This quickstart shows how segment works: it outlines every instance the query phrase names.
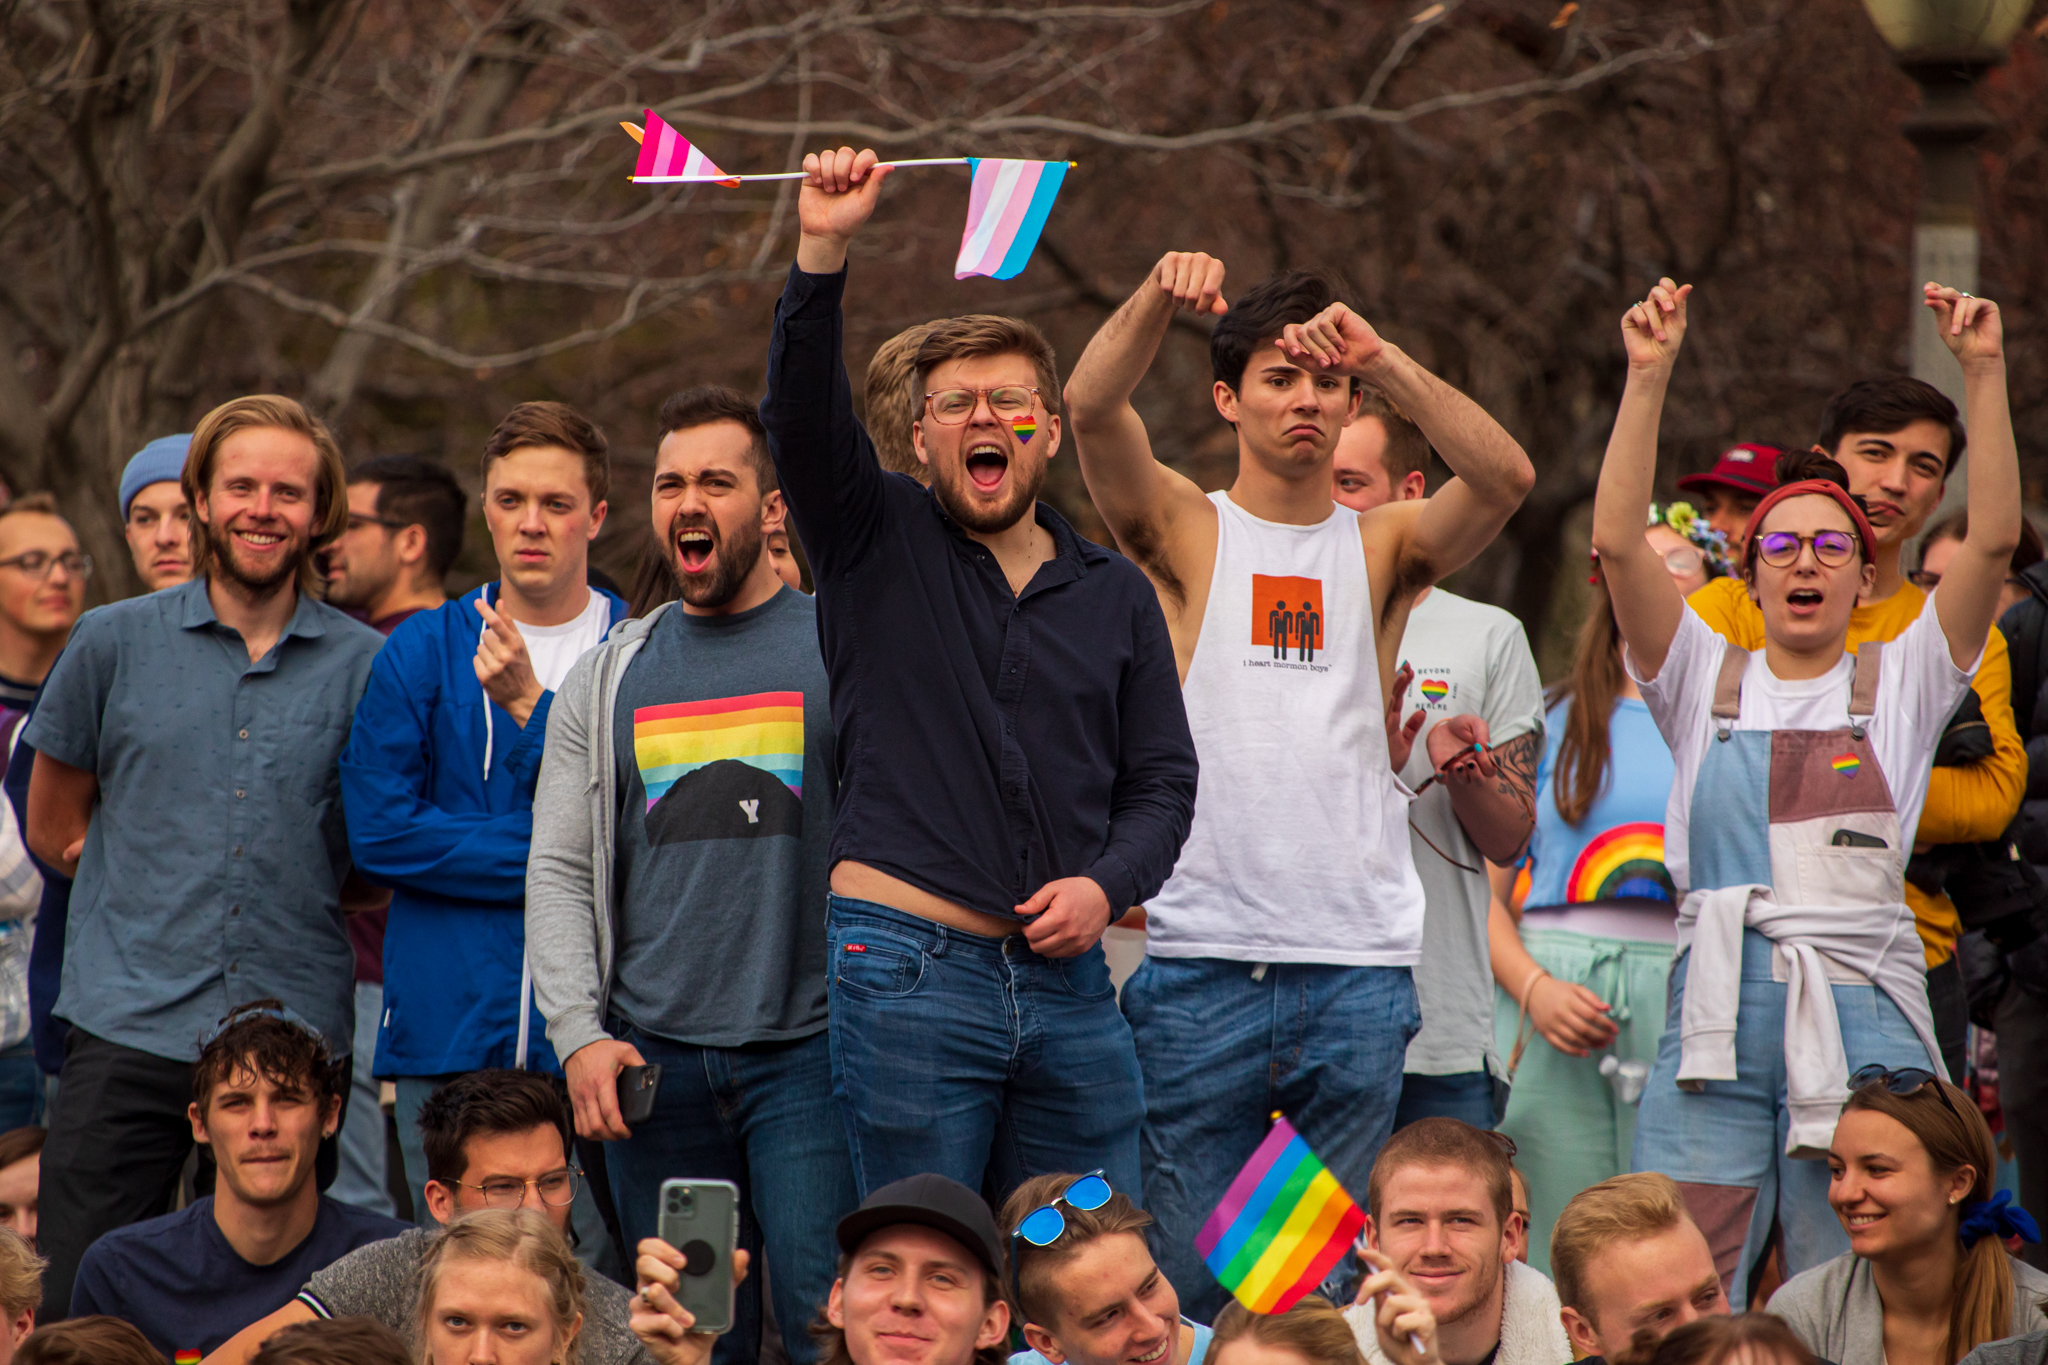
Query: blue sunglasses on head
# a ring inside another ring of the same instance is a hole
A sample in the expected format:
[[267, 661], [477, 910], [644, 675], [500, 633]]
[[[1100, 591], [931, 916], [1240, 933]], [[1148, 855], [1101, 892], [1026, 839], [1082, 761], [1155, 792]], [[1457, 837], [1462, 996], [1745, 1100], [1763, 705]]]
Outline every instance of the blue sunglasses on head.
[[1100, 1169], [1075, 1180], [1052, 1201], [1036, 1209], [1022, 1219], [1012, 1234], [1011, 1262], [1013, 1295], [1020, 1301], [1018, 1248], [1013, 1244], [1020, 1239], [1036, 1247], [1046, 1247], [1057, 1241], [1067, 1228], [1066, 1219], [1057, 1206], [1062, 1203], [1081, 1211], [1092, 1211], [1106, 1204], [1113, 1192]]

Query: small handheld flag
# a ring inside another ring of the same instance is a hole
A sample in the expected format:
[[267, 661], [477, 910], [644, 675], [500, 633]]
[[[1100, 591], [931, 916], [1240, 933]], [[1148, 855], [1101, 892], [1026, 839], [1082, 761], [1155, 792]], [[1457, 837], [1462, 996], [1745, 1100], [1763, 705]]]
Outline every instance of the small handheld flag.
[[1320, 1284], [1363, 1228], [1365, 1215], [1285, 1118], [1279, 1118], [1196, 1236], [1195, 1245], [1212, 1274], [1250, 1311], [1263, 1314], [1284, 1312]]
[[[640, 139], [640, 151], [634, 176], [683, 176], [713, 179], [726, 175], [678, 132], [650, 109], [646, 111], [646, 127]], [[730, 186], [740, 183], [736, 177], [716, 181]]]
[[979, 275], [1000, 279], [1012, 279], [1026, 267], [1068, 168], [1067, 163], [968, 158], [973, 173], [969, 211], [955, 274], [957, 280]]

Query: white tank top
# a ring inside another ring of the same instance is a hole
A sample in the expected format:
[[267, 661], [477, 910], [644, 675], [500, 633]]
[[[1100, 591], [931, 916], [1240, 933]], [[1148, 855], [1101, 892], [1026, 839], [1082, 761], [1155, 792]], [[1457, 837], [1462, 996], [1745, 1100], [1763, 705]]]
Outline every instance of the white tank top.
[[1217, 491], [1218, 542], [1209, 598], [1183, 694], [1200, 762], [1199, 795], [1190, 832], [1170, 880], [1148, 904], [1148, 952], [1163, 956], [1367, 966], [1411, 966], [1420, 958], [1425, 896], [1413, 864], [1406, 820], [1410, 796], [1390, 768], [1367, 573], [1357, 514], [1339, 506], [1319, 525], [1283, 525], [1254, 518]]

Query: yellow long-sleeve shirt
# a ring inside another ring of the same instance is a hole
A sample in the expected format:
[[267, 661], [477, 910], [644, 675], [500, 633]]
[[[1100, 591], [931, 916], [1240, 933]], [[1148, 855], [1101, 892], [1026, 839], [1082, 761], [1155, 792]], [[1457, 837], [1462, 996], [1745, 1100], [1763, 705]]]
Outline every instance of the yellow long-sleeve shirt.
[[[2026, 785], [2027, 759], [2012, 712], [2010, 663], [2004, 635], [1993, 627], [1980, 667], [1972, 682], [1996, 749], [1990, 757], [1962, 767], [1934, 767], [1915, 840], [1927, 844], [1968, 843], [1998, 838], [2017, 815]], [[1712, 629], [1747, 650], [1764, 647], [1764, 618], [1740, 578], [1725, 577], [1712, 581], [1691, 596], [1688, 602]], [[1922, 589], [1907, 582], [1891, 598], [1857, 605], [1852, 614], [1846, 643], [1851, 651], [1866, 640], [1891, 641], [1918, 617], [1927, 599]], [[1930, 896], [1908, 881], [1905, 899], [1914, 913], [1929, 968], [1951, 959], [1961, 928], [1955, 905], [1946, 895]]]

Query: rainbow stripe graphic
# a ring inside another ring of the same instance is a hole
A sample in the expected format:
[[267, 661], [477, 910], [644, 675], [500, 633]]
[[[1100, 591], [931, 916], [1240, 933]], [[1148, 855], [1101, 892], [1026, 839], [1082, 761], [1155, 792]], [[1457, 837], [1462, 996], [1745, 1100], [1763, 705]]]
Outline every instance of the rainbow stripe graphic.
[[[721, 176], [725, 174], [678, 132], [650, 109], [645, 114], [646, 120], [634, 176]], [[741, 182], [735, 178], [719, 182], [733, 187]]]
[[1419, 683], [1420, 694], [1428, 701], [1435, 702], [1443, 700], [1449, 692], [1449, 685], [1446, 681], [1439, 679], [1426, 679]]
[[202, 1353], [195, 1349], [178, 1349], [174, 1355], [175, 1365], [198, 1365], [202, 1358]]
[[1831, 760], [1831, 765], [1835, 771], [1846, 777], [1854, 777], [1860, 770], [1860, 761], [1854, 753], [1848, 753], [1837, 756]]
[[1026, 267], [1068, 168], [1065, 162], [967, 158], [972, 171], [969, 213], [956, 266], [956, 280], [978, 275], [1010, 280]]
[[719, 760], [736, 760], [774, 774], [800, 798], [804, 760], [804, 716], [802, 692], [772, 692], [705, 701], [636, 708], [633, 723], [635, 757], [650, 810], [679, 778]]
[[1013, 431], [1020, 442], [1028, 442], [1036, 433], [1038, 428], [1034, 416], [1029, 415], [1012, 418]]
[[1625, 897], [1675, 901], [1673, 882], [1664, 862], [1664, 826], [1656, 822], [1631, 822], [1609, 828], [1584, 845], [1567, 879], [1566, 900], [1570, 904]]
[[1211, 1272], [1249, 1310], [1256, 1313], [1282, 1313], [1318, 1286], [1363, 1227], [1364, 1214], [1289, 1123], [1281, 1117], [1241, 1171], [1197, 1235], [1195, 1245]]

